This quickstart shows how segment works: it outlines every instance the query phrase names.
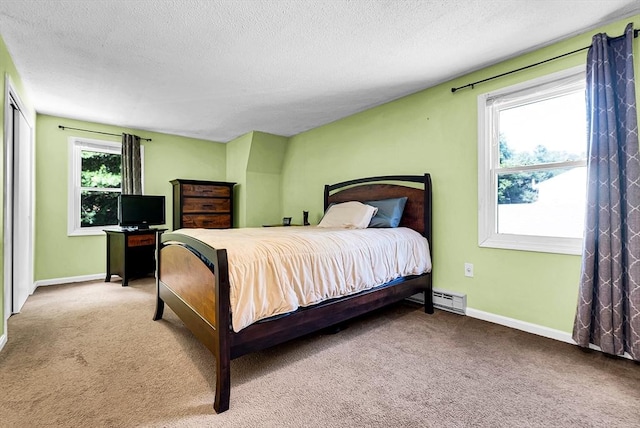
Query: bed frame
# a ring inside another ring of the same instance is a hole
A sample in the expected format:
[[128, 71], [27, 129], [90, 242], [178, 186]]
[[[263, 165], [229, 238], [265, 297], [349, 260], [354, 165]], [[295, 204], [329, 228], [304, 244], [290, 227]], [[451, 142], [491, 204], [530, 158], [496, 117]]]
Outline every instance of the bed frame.
[[[273, 346], [307, 334], [340, 324], [347, 320], [402, 300], [419, 292], [425, 292], [424, 310], [428, 313], [433, 313], [432, 291], [432, 273], [408, 277], [357, 294], [320, 303], [310, 307], [300, 309], [286, 316], [257, 322], [236, 333], [231, 328], [230, 291], [226, 250], [213, 248], [193, 238], [180, 234], [163, 234], [157, 245], [157, 296], [154, 320], [161, 320], [166, 303], [201, 342], [214, 354], [216, 363], [216, 386], [214, 408], [218, 414], [229, 409], [230, 391], [230, 361], [243, 355]], [[429, 241], [432, 255], [431, 182], [429, 173], [422, 176], [382, 176], [359, 179], [325, 186], [324, 209], [331, 203], [355, 200], [363, 201], [408, 196], [400, 226], [409, 227], [423, 234]]]

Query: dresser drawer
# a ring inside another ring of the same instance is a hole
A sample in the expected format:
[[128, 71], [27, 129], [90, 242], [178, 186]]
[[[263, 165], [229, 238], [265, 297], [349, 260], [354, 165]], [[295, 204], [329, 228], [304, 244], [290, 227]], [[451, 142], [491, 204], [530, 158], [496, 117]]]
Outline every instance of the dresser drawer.
[[182, 213], [188, 213], [217, 212], [228, 213], [230, 210], [230, 199], [207, 198], [187, 197], [183, 197]]
[[191, 215], [182, 215], [182, 227], [187, 228], [230, 228], [232, 225], [230, 214], [223, 214], [197, 215], [191, 214]]
[[149, 234], [131, 235], [127, 237], [127, 246], [130, 247], [146, 246], [155, 245], [156, 241], [156, 236], [155, 232]]
[[183, 196], [198, 196], [227, 197], [231, 197], [231, 191], [230, 187], [226, 186], [221, 186], [201, 184], [182, 184], [182, 190]]

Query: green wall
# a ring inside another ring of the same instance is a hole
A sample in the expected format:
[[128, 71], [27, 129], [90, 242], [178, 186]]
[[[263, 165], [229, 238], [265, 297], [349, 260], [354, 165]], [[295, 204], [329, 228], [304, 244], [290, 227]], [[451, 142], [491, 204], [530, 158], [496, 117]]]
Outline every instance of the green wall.
[[246, 227], [256, 227], [266, 224], [280, 224], [282, 220], [281, 185], [281, 176], [283, 161], [287, 146], [288, 138], [261, 132], [254, 132], [247, 169], [247, 198]]
[[227, 143], [227, 156], [226, 160], [227, 170], [227, 181], [236, 183], [234, 190], [234, 227], [245, 227], [246, 223], [246, 205], [247, 193], [246, 189], [247, 181], [247, 169], [253, 135], [253, 131], [239, 137]]
[[238, 183], [234, 190], [234, 227], [258, 227], [264, 224], [274, 224], [282, 222], [281, 185], [281, 174], [288, 138], [263, 132], [253, 131], [237, 138], [227, 144], [227, 181]]
[[[295, 213], [308, 208], [312, 224], [322, 216], [323, 185], [365, 176], [392, 174], [414, 174], [431, 173], [434, 187], [434, 235], [433, 239], [434, 287], [466, 293], [468, 307], [566, 332], [572, 332], [580, 270], [580, 257], [576, 256], [482, 248], [478, 247], [477, 95], [585, 63], [586, 51], [464, 90], [452, 94], [452, 88], [531, 64], [590, 44], [592, 35], [605, 30], [609, 35], [619, 35], [630, 20], [640, 25], [639, 15], [553, 45], [406, 97], [298, 135], [290, 139], [283, 166], [283, 212]], [[475, 278], [464, 277], [464, 262], [474, 263]], [[638, 53], [639, 43], [636, 38], [634, 49]]]
[[[11, 79], [11, 84], [22, 102], [25, 109], [25, 116], [33, 127], [35, 123], [35, 112], [21, 79], [16, 69], [10, 54], [3, 40], [0, 36], [0, 86], [2, 102], [0, 104], [0, 139], [3, 148], [5, 143], [5, 134], [4, 136], [5, 122], [6, 88], [6, 80], [7, 76]], [[5, 317], [4, 308], [5, 304], [4, 299], [4, 246], [0, 244], [0, 337], [4, 335], [4, 321]], [[2, 202], [0, 205], [0, 242], [4, 242], [4, 219], [3, 215], [4, 197], [2, 192]], [[0, 150], [0, 189], [4, 189], [4, 165], [5, 161], [4, 156], [4, 150]]]
[[226, 177], [226, 146], [220, 143], [132, 129], [73, 120], [43, 115], [37, 115], [36, 161], [36, 217], [35, 280], [64, 278], [105, 272], [105, 261], [106, 253], [104, 236], [67, 236], [68, 176], [69, 161], [68, 138], [74, 136], [117, 142], [121, 138], [70, 130], [59, 130], [58, 125], [118, 134], [125, 132], [153, 140], [141, 142], [144, 147], [144, 193], [149, 194], [165, 195], [167, 204], [167, 224], [172, 226], [172, 187], [169, 181], [176, 178], [224, 181]]

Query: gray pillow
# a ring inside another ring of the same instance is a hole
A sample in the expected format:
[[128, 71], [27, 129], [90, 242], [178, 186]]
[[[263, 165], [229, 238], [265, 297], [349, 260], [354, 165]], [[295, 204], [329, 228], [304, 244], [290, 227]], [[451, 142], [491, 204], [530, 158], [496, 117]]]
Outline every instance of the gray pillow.
[[394, 198], [381, 200], [369, 201], [363, 203], [379, 208], [377, 212], [370, 222], [368, 228], [397, 228], [400, 223], [407, 199], [407, 197], [403, 197], [399, 198]]

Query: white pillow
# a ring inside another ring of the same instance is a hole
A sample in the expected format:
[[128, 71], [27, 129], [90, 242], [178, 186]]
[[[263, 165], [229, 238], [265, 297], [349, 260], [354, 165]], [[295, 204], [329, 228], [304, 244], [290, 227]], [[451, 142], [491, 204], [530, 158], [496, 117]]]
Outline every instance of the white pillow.
[[372, 218], [376, 213], [378, 208], [355, 201], [331, 205], [318, 225], [318, 227], [325, 228], [336, 228], [363, 229], [367, 228]]

